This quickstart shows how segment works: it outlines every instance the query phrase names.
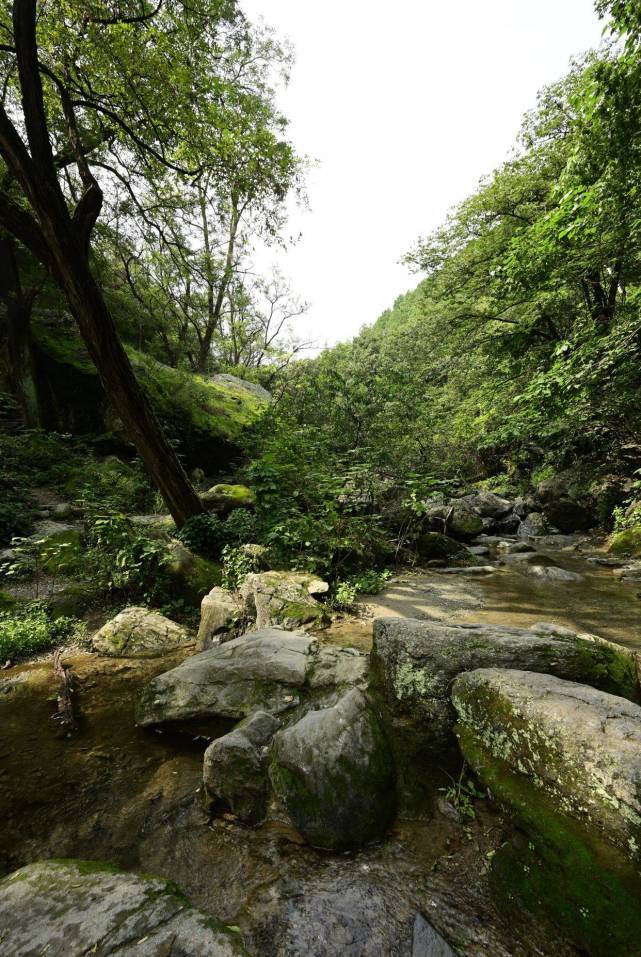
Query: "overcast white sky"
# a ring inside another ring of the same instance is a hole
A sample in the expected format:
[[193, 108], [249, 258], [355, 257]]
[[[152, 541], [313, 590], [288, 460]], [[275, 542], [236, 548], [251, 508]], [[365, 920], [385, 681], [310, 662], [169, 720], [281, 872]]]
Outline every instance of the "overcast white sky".
[[297, 330], [323, 344], [352, 337], [419, 280], [398, 262], [419, 235], [427, 233], [442, 221], [448, 208], [471, 192], [480, 178], [504, 159], [512, 146], [522, 113], [534, 105], [538, 88], [564, 74], [570, 57], [600, 43], [602, 28], [590, 0], [397, 0], [393, 3], [377, 0], [243, 0], [242, 7], [252, 20], [263, 19], [295, 44], [296, 62], [289, 87], [280, 96], [280, 106], [291, 122], [290, 135], [299, 152], [319, 160], [308, 181], [310, 212], [294, 211], [289, 231], [304, 234], [296, 247], [277, 260], [299, 294], [312, 304]]

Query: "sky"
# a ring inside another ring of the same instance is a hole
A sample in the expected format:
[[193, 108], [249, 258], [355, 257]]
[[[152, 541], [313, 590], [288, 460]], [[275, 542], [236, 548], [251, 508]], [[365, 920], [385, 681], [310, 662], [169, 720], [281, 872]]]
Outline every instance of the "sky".
[[353, 337], [363, 325], [371, 323], [401, 294], [416, 285], [419, 278], [398, 262], [419, 237], [441, 224], [448, 209], [471, 193], [480, 179], [510, 154], [523, 112], [535, 105], [538, 88], [564, 75], [570, 58], [600, 43], [603, 26], [594, 12], [592, 0], [405, 0], [384, 4], [378, 0], [242, 0], [241, 6], [252, 21], [263, 20], [295, 45], [296, 61], [288, 87], [279, 94], [278, 104], [290, 121], [289, 135], [299, 153], [318, 161], [306, 179], [310, 210], [293, 207], [287, 234], [302, 238], [284, 253], [261, 252], [261, 271], [275, 263], [311, 307], [294, 331], [321, 346]]

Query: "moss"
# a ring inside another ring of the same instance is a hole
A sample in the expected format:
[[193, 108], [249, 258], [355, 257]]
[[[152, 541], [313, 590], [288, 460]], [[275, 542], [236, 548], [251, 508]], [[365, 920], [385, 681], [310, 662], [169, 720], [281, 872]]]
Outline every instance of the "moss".
[[549, 796], [539, 790], [524, 776], [514, 774], [506, 763], [481, 746], [472, 732], [460, 727], [459, 734], [462, 751], [493, 796], [510, 811], [520, 830], [513, 841], [502, 846], [492, 861], [491, 885], [499, 908], [509, 912], [523, 908], [530, 914], [545, 914], [590, 957], [632, 957], [637, 954], [641, 932], [641, 878], [635, 866], [620, 852], [608, 845], [589, 829], [564, 814]]
[[641, 557], [641, 526], [614, 533], [610, 538], [608, 550], [611, 554], [635, 557]]
[[291, 601], [286, 603], [282, 608], [274, 611], [273, 618], [275, 621], [283, 624], [287, 622], [304, 624], [323, 621], [327, 617], [325, 610], [322, 606]]
[[417, 550], [421, 559], [428, 560], [440, 560], [444, 561], [454, 558], [476, 563], [476, 559], [465, 546], [444, 534], [437, 532], [429, 532], [420, 536], [416, 544]]
[[640, 692], [635, 657], [624, 650], [619, 651], [615, 647], [577, 639], [575, 647], [581, 663], [582, 682], [606, 692], [620, 696], [635, 702], [640, 701]]

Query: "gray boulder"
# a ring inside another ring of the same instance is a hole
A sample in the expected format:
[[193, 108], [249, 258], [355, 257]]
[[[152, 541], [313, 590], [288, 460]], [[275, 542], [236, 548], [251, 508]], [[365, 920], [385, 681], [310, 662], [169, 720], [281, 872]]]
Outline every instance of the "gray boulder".
[[428, 921], [419, 913], [415, 919], [414, 925], [411, 957], [456, 957], [455, 953], [444, 939]]
[[532, 577], [549, 581], [565, 583], [570, 583], [583, 581], [583, 576], [578, 573], [574, 572], [558, 567], [550, 565], [534, 564], [525, 565], [521, 564], [520, 569]]
[[268, 746], [277, 730], [281, 727], [281, 721], [263, 711], [257, 712], [226, 735], [213, 741], [204, 753], [203, 777], [206, 793], [213, 801], [222, 800], [238, 818], [253, 825], [264, 819], [268, 796], [267, 761], [268, 757]]
[[220, 587], [215, 587], [202, 599], [200, 623], [197, 639], [197, 646], [199, 651], [205, 650], [232, 635], [235, 627], [242, 616], [242, 605], [239, 599], [233, 594]]
[[42, 954], [48, 957], [85, 957], [88, 953], [100, 957], [160, 957], [171, 953], [172, 957], [239, 957], [247, 953], [238, 934], [229, 930], [206, 914], [190, 906], [173, 885], [163, 880], [119, 871], [113, 867], [92, 861], [45, 861], [24, 867], [0, 881], [0, 927], [2, 931], [2, 952], [9, 957], [35, 957]]
[[641, 860], [641, 708], [623, 698], [556, 677], [517, 670], [502, 670], [491, 668], [460, 675], [453, 684], [452, 697], [459, 719], [459, 733], [464, 756], [484, 781], [484, 767], [497, 761], [513, 775], [522, 776], [565, 814], [587, 825], [634, 860]]
[[299, 705], [301, 692], [305, 684], [314, 642], [310, 636], [273, 629], [263, 629], [194, 655], [177, 667], [155, 678], [144, 690], [137, 711], [137, 720], [142, 726], [215, 718], [241, 719], [260, 709], [276, 714]]
[[356, 848], [382, 837], [395, 812], [393, 759], [380, 721], [368, 700], [358, 689], [352, 689], [331, 707], [309, 712], [297, 723], [277, 733], [273, 742], [270, 775], [275, 791], [284, 804], [295, 825], [312, 845], [333, 850]]
[[544, 535], [549, 531], [549, 527], [545, 517], [541, 512], [530, 512], [527, 516], [521, 523], [518, 529], [517, 534], [520, 539], [527, 539]]
[[92, 647], [94, 651], [104, 655], [134, 658], [151, 658], [163, 655], [193, 642], [193, 638], [186, 629], [157, 612], [143, 607], [132, 606], [125, 609], [104, 625], [92, 638]]
[[537, 487], [537, 495], [543, 506], [543, 511], [548, 521], [563, 533], [568, 533], [587, 530], [596, 524], [596, 517], [593, 510], [593, 502], [583, 494], [575, 476], [570, 470], [554, 476], [541, 482]]
[[257, 630], [278, 624], [292, 630], [306, 625], [310, 626], [322, 624], [328, 618], [325, 606], [315, 599], [327, 593], [330, 587], [327, 583], [308, 573], [284, 571], [270, 571], [261, 573], [253, 573], [246, 576], [239, 591], [244, 605], [244, 616], [254, 622]]
[[310, 635], [277, 629], [266, 628], [237, 638], [190, 657], [179, 666], [155, 678], [144, 690], [137, 709], [137, 721], [144, 726], [191, 722], [213, 722], [219, 719], [241, 719], [261, 710], [277, 714], [293, 709], [302, 703], [336, 688], [340, 689], [366, 683], [368, 657], [350, 648], [320, 647]]
[[558, 677], [581, 682], [634, 699], [638, 697], [637, 660], [636, 654], [595, 636], [578, 634], [554, 625], [541, 624], [529, 629], [510, 628], [487, 624], [460, 625], [396, 618], [379, 618], [374, 621], [372, 665], [397, 734], [414, 734], [422, 748], [433, 754], [447, 752], [452, 746], [455, 715], [450, 699], [451, 684], [459, 673], [487, 667], [515, 669], [551, 674]]
[[484, 530], [484, 523], [480, 515], [465, 500], [461, 499], [454, 502], [446, 512], [444, 531], [453, 538], [465, 541], [472, 539]]
[[507, 515], [512, 509], [512, 503], [508, 500], [493, 493], [488, 491], [479, 491], [479, 492], [466, 496], [461, 501], [465, 502], [483, 518], [499, 519]]

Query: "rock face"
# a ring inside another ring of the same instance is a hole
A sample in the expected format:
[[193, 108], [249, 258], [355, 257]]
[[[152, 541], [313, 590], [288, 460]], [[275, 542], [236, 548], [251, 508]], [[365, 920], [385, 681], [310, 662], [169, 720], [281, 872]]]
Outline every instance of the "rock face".
[[453, 684], [452, 699], [458, 715], [463, 752], [474, 769], [483, 777], [485, 752], [508, 767], [511, 773], [524, 776], [551, 799], [561, 811], [599, 831], [607, 841], [623, 850], [633, 859], [641, 860], [641, 708], [625, 699], [579, 684], [554, 677], [517, 670], [501, 670], [491, 668], [460, 675]]
[[275, 733], [281, 726], [281, 722], [273, 716], [264, 712], [257, 712], [226, 735], [217, 739], [207, 748], [204, 758], [203, 778], [206, 791], [210, 798], [223, 801], [238, 818], [254, 825], [264, 819], [268, 795], [267, 765], [268, 747]]
[[450, 508], [446, 512], [446, 529], [448, 534], [457, 539], [464, 541], [470, 540], [483, 531], [484, 524], [480, 514], [476, 511], [463, 499], [455, 501]]
[[241, 719], [260, 709], [278, 713], [300, 704], [300, 693], [306, 681], [314, 640], [309, 636], [272, 629], [264, 629], [192, 656], [177, 667], [157, 677], [146, 688], [139, 703], [137, 719], [140, 724], [147, 725], [212, 718], [226, 718]]
[[242, 616], [242, 606], [240, 602], [234, 595], [219, 587], [214, 587], [203, 599], [201, 605], [201, 615], [197, 641], [197, 646], [199, 651], [205, 650], [231, 635], [237, 622]]
[[587, 530], [596, 524], [596, 517], [587, 500], [580, 497], [580, 491], [576, 485], [575, 478], [571, 472], [564, 472], [557, 475], [540, 483], [537, 489], [537, 495], [543, 506], [543, 511], [548, 521], [563, 533]]
[[118, 871], [112, 867], [94, 862], [68, 861], [47, 861], [29, 865], [13, 873], [0, 882], [0, 926], [2, 930], [2, 951], [9, 957], [31, 957], [45, 953], [50, 957], [83, 957], [89, 953], [98, 957], [157, 957], [170, 954], [174, 957], [240, 957], [247, 954], [238, 934], [230, 931], [202, 912], [195, 909], [166, 881]]
[[254, 621], [257, 630], [277, 624], [289, 629], [322, 623], [326, 616], [325, 608], [314, 596], [325, 594], [330, 590], [328, 584], [309, 574], [299, 572], [279, 571], [270, 571], [247, 575], [241, 587], [241, 597], [244, 604], [244, 617]]
[[393, 759], [378, 716], [362, 692], [353, 688], [331, 707], [309, 712], [297, 723], [277, 733], [273, 742], [270, 774], [274, 789], [285, 805], [295, 825], [312, 845], [335, 850], [355, 848], [381, 837], [392, 819], [395, 808]]
[[159, 613], [143, 607], [128, 607], [108, 622], [92, 637], [92, 649], [102, 655], [136, 658], [150, 658], [160, 656], [190, 643], [194, 640], [185, 629]]
[[367, 657], [349, 649], [333, 648], [321, 649], [310, 635], [267, 628], [245, 635], [190, 657], [179, 666], [157, 677], [144, 689], [137, 711], [137, 721], [144, 726], [172, 723], [227, 718], [239, 720], [261, 709], [275, 715], [297, 707], [303, 701], [328, 689], [363, 683], [367, 669]]
[[636, 656], [625, 649], [590, 635], [578, 635], [566, 629], [544, 624], [528, 629], [507, 628], [495, 625], [453, 625], [440, 622], [381, 617], [374, 622], [373, 665], [391, 715], [400, 722], [400, 729], [415, 732], [425, 748], [432, 752], [446, 752], [451, 746], [455, 715], [450, 699], [451, 683], [459, 673], [486, 667], [527, 670], [588, 683], [600, 689], [618, 693], [630, 699], [637, 697]]
[[512, 503], [508, 500], [488, 491], [481, 491], [472, 495], [466, 496], [461, 500], [464, 501], [482, 517], [497, 519], [504, 518], [512, 509]]

